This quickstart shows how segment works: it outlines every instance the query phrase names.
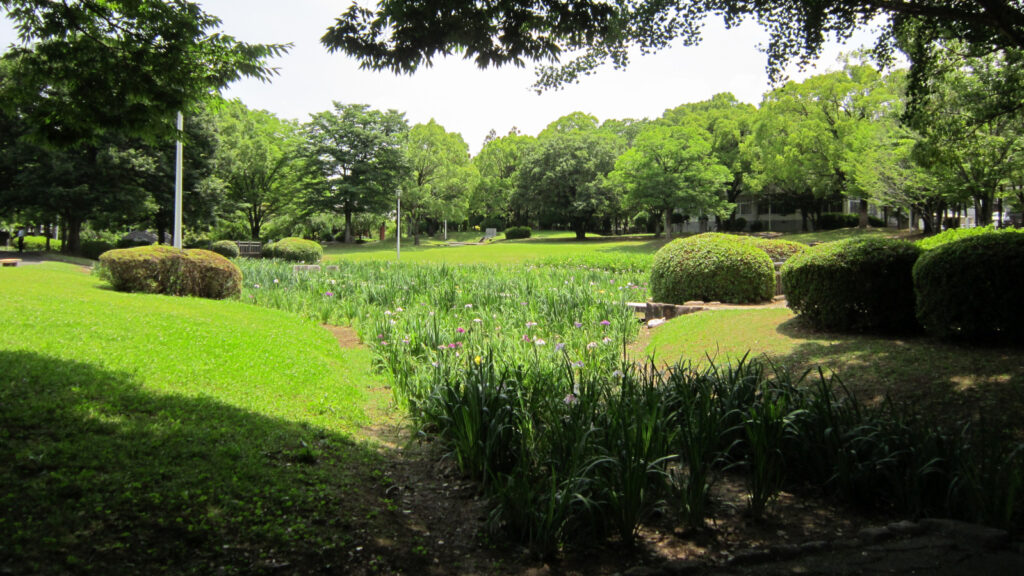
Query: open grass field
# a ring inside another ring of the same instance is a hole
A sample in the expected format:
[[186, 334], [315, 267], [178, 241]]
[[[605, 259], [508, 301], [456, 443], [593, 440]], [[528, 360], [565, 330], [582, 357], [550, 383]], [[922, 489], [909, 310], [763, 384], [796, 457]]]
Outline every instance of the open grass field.
[[76, 265], [47, 263], [4, 269], [0, 275], [0, 511], [0, 568], [14, 574], [237, 573], [260, 572], [280, 562], [344, 563], [367, 515], [375, 513], [380, 453], [360, 440], [359, 430], [387, 398], [371, 391], [377, 381], [366, 349], [342, 350], [327, 330], [297, 316], [244, 304], [113, 292]]
[[[482, 245], [468, 245], [454, 246], [421, 237], [421, 246], [414, 246], [410, 239], [403, 240], [400, 257], [402, 262], [443, 262], [453, 264], [493, 263], [497, 264], [526, 263], [541, 261], [545, 259], [596, 255], [600, 258], [643, 255], [653, 255], [665, 242], [654, 238], [636, 240], [606, 239], [597, 236], [589, 237], [585, 242], [576, 242], [571, 232], [543, 233], [530, 239], [508, 241], [503, 239]], [[330, 245], [325, 251], [325, 260], [351, 260], [355, 261], [376, 260], [396, 260], [396, 246], [393, 240], [351, 246], [340, 244]], [[478, 235], [470, 241], [480, 239]]]
[[753, 356], [764, 356], [795, 373], [822, 368], [826, 373], [835, 372], [859, 399], [866, 402], [878, 402], [887, 396], [937, 422], [953, 422], [965, 419], [987, 420], [990, 424], [1015, 430], [1024, 439], [1024, 425], [1017, 416], [1024, 411], [1024, 365], [1020, 349], [971, 347], [943, 342], [923, 336], [885, 337], [881, 336], [816, 332], [808, 328], [788, 309], [733, 309], [706, 311], [677, 318], [651, 331], [639, 346], [644, 356], [652, 356], [660, 364], [671, 364], [680, 360], [699, 364], [735, 362], [749, 352]]

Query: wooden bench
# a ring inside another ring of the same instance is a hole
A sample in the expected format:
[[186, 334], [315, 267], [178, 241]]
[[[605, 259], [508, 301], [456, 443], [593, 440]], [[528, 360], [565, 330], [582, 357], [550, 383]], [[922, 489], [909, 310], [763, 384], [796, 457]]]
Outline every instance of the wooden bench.
[[21, 259], [13, 258], [7, 259], [0, 259], [0, 266], [5, 267], [16, 267], [20, 265]]
[[258, 241], [237, 241], [236, 243], [239, 249], [239, 257], [262, 257], [262, 243]]

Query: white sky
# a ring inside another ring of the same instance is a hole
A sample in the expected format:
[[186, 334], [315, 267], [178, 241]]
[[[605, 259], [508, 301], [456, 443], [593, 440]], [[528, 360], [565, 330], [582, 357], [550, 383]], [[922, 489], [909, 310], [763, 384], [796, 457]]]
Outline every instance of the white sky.
[[[294, 43], [290, 53], [272, 62], [281, 72], [270, 84], [245, 79], [231, 86], [224, 95], [242, 100], [248, 107], [268, 110], [280, 116], [306, 121], [309, 114], [332, 108], [332, 101], [403, 111], [411, 125], [434, 119], [449, 131], [460, 132], [475, 154], [492, 127], [502, 136], [513, 127], [534, 136], [553, 120], [576, 110], [595, 115], [598, 119], [653, 118], [680, 104], [705, 100], [720, 92], [732, 92], [739, 100], [757, 104], [769, 87], [765, 70], [766, 56], [756, 48], [767, 41], [767, 35], [754, 23], [727, 31], [717, 20], [708, 20], [701, 46], [675, 48], [650, 56], [636, 56], [626, 72], [607, 67], [560, 91], [551, 91], [538, 95], [530, 89], [535, 77], [532, 69], [505, 68], [480, 70], [471, 62], [455, 58], [443, 59], [409, 77], [360, 70], [355, 61], [341, 54], [329, 54], [318, 40], [349, 4], [346, 0], [199, 0], [207, 12], [223, 19], [222, 32], [251, 43]], [[835, 67], [838, 54], [874, 43], [871, 31], [861, 31], [844, 47], [830, 45], [814, 70], [792, 74], [794, 80]], [[0, 20], [0, 46], [5, 47], [16, 39], [10, 24]]]

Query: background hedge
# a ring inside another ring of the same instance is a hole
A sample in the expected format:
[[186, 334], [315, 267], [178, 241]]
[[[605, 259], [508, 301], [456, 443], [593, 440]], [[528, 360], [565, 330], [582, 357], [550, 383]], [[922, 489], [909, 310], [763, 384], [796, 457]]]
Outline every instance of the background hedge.
[[310, 264], [319, 262], [322, 258], [323, 254], [323, 247], [318, 243], [313, 241], [295, 237], [288, 237], [275, 242], [267, 244], [263, 248], [263, 256], [269, 258], [275, 258], [289, 261], [310, 263]]
[[770, 257], [773, 262], [785, 261], [794, 255], [806, 251], [808, 246], [801, 243], [786, 240], [761, 238], [753, 236], [736, 236], [740, 241], [745, 242], [763, 251]]
[[238, 258], [240, 254], [238, 245], [235, 241], [229, 240], [220, 240], [215, 242], [211, 245], [210, 250], [227, 258]]
[[881, 238], [855, 238], [815, 246], [789, 259], [781, 271], [788, 306], [818, 329], [847, 330], [911, 331], [917, 328], [912, 273], [913, 266], [920, 253], [920, 248], [906, 241]]
[[719, 301], [733, 303], [746, 303], [770, 300], [774, 293], [774, 269], [771, 260], [765, 252], [736, 236], [716, 233], [707, 233], [672, 241], [657, 252], [653, 261], [650, 287], [653, 300], [660, 302], [680, 304], [689, 300]]
[[966, 237], [940, 245], [924, 253], [913, 268], [913, 278], [917, 299], [917, 318], [927, 331], [941, 337], [952, 337], [1017, 342], [1024, 342], [1024, 308], [1019, 301], [1024, 293], [1024, 234], [983, 234]]
[[511, 227], [505, 230], [504, 234], [506, 239], [519, 239], [530, 238], [532, 234], [532, 228], [525, 226], [521, 226], [517, 227]]
[[951, 228], [937, 234], [923, 238], [917, 241], [918, 246], [925, 250], [930, 250], [938, 247], [964, 238], [987, 234], [1000, 233], [1024, 233], [1024, 229], [1008, 228], [996, 229], [991, 224], [990, 226], [967, 228]]

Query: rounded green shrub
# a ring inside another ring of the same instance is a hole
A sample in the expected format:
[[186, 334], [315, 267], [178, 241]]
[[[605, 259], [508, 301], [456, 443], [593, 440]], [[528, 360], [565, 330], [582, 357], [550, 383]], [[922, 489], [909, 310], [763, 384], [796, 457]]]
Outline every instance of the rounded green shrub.
[[153, 245], [133, 248], [109, 250], [100, 256], [99, 275], [110, 283], [114, 289], [120, 291], [195, 296], [218, 299], [238, 296], [241, 291], [241, 272], [238, 267], [221, 255], [205, 250], [182, 250], [163, 245]]
[[101, 254], [115, 248], [115, 247], [112, 243], [102, 240], [86, 240], [81, 242], [79, 249], [79, 255], [83, 257], [95, 260], [99, 258]]
[[652, 265], [650, 288], [654, 301], [680, 304], [689, 300], [719, 301], [733, 303], [746, 303], [770, 300], [774, 292], [774, 269], [771, 260], [765, 252], [734, 236], [716, 233], [708, 233], [672, 241], [657, 252]]
[[211, 245], [210, 250], [227, 258], [238, 258], [240, 254], [239, 248], [236, 242], [231, 240], [221, 240], [215, 242]]
[[1024, 234], [981, 234], [950, 242], [924, 252], [913, 269], [914, 288], [917, 296], [917, 318], [927, 331], [937, 336], [970, 339], [982, 339], [1021, 343], [1024, 339], [1024, 308], [1020, 304], [1020, 297], [1024, 290]]
[[323, 247], [318, 243], [313, 241], [295, 237], [288, 237], [275, 242], [265, 245], [263, 249], [263, 256], [269, 258], [275, 258], [289, 261], [311, 263], [319, 262], [322, 258], [323, 254]]
[[[34, 236], [30, 235], [25, 237], [24, 242], [24, 251], [36, 252], [46, 250], [47, 236]], [[50, 238], [50, 251], [59, 251], [62, 246], [61, 240]], [[16, 245], [17, 239], [15, 238], [12, 244]]]
[[237, 297], [241, 294], [242, 274], [238, 267], [224, 256], [215, 252], [201, 249], [191, 249], [183, 252], [185, 257], [180, 288], [180, 295], [186, 295], [217, 299], [221, 299]]
[[967, 228], [951, 228], [937, 234], [918, 240], [917, 245], [923, 250], [930, 250], [938, 247], [964, 238], [987, 234], [1020, 233], [1024, 233], [1024, 229], [1009, 228], [995, 229], [991, 224], [990, 226]]
[[532, 229], [527, 226], [520, 226], [518, 227], [511, 227], [505, 230], [505, 238], [510, 240], [515, 239], [519, 239], [530, 238], [532, 234]]
[[789, 307], [819, 329], [850, 330], [906, 331], [916, 329], [914, 293], [911, 271], [920, 253], [919, 247], [906, 241], [882, 238], [855, 238], [816, 246], [790, 258], [781, 270], [782, 281]]

